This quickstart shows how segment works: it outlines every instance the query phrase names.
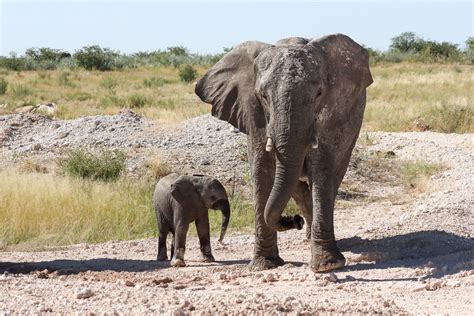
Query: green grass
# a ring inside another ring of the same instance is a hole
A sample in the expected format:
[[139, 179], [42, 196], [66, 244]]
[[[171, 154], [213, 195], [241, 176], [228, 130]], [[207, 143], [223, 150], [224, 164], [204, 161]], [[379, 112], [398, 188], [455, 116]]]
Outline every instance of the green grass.
[[86, 179], [106, 181], [113, 181], [117, 180], [125, 169], [125, 155], [119, 151], [103, 151], [97, 154], [81, 149], [75, 149], [69, 151], [65, 156], [60, 159], [59, 164], [59, 168], [64, 175]]

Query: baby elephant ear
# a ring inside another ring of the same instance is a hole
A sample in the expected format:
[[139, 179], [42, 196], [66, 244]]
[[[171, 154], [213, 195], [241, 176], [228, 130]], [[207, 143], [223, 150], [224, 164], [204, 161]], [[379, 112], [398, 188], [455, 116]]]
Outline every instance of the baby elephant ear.
[[191, 202], [199, 198], [196, 189], [191, 180], [188, 176], [180, 176], [175, 182], [171, 184], [171, 194], [180, 204]]
[[255, 80], [254, 61], [261, 51], [273, 45], [255, 41], [243, 43], [237, 46], [230, 51], [205, 74], [197, 83], [195, 89], [195, 93], [199, 96], [201, 100], [212, 105], [212, 115], [231, 124], [247, 135], [254, 128], [265, 128], [265, 118], [259, 102], [254, 93], [255, 85]]

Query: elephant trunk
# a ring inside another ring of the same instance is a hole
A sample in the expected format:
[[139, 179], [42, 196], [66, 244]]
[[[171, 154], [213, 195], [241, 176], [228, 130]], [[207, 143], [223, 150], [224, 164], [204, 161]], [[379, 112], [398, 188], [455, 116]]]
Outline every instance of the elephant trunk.
[[226, 232], [229, 223], [230, 217], [230, 205], [228, 200], [220, 200], [215, 208], [220, 210], [222, 213], [222, 218], [221, 231], [220, 236], [218, 242], [222, 242]]
[[265, 220], [268, 226], [278, 231], [289, 229], [283, 224], [281, 215], [289, 200], [293, 191], [294, 191], [299, 179], [304, 161], [306, 151], [303, 147], [296, 150], [292, 149], [292, 156], [282, 155], [276, 154], [276, 165], [275, 178], [273, 186], [265, 207], [264, 214]]

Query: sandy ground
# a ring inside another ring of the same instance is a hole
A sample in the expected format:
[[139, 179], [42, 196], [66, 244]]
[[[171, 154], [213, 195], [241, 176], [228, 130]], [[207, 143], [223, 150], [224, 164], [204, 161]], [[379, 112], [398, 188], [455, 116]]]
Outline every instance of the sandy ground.
[[392, 191], [384, 195], [383, 190], [374, 192], [382, 197], [348, 207], [339, 207], [335, 214], [336, 235], [339, 245], [347, 260], [347, 267], [332, 274], [313, 274], [307, 266], [310, 255], [309, 244], [303, 239], [303, 231], [290, 231], [279, 234], [280, 255], [288, 264], [273, 270], [263, 271], [251, 271], [248, 266], [253, 251], [253, 235], [234, 234], [227, 237], [223, 246], [212, 240], [215, 263], [200, 263], [197, 238], [188, 237], [186, 257], [187, 268], [171, 268], [168, 263], [156, 263], [157, 239], [114, 242], [92, 245], [83, 244], [34, 252], [0, 252], [0, 313], [39, 313], [126, 314], [163, 313], [176, 315], [193, 314], [263, 314], [310, 314], [318, 312], [350, 313], [419, 314], [474, 314], [474, 219], [473, 208], [474, 158], [473, 134], [449, 135], [425, 132], [421, 133], [372, 133], [370, 151], [394, 151], [398, 159], [418, 159], [445, 164], [446, 170], [432, 177], [428, 191], [411, 199], [408, 203], [394, 200]]

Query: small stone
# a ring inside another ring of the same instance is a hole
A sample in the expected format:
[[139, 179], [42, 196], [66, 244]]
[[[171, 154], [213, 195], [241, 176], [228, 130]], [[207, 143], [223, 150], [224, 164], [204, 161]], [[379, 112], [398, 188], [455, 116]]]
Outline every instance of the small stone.
[[69, 132], [62, 131], [64, 132], [60, 132], [58, 135], [58, 139], [62, 139], [67, 137], [69, 134]]
[[43, 270], [39, 272], [38, 271], [37, 278], [40, 279], [48, 279], [49, 277], [49, 273], [51, 272], [47, 269], [45, 269]]
[[94, 294], [92, 290], [88, 288], [81, 288], [83, 289], [78, 289], [75, 293], [75, 298], [80, 299], [84, 299], [92, 297]]
[[186, 285], [182, 284], [177, 284], [172, 287], [176, 290], [178, 290], [186, 288]]
[[135, 282], [134, 284], [133, 282], [129, 280], [125, 280], [119, 279], [118, 282], [119, 284], [124, 285], [128, 287], [133, 287], [135, 286]]
[[325, 280], [329, 281], [330, 282], [336, 283], [338, 280], [338, 278], [336, 274], [332, 273], [328, 274], [330, 275], [325, 276]]
[[347, 281], [355, 281], [356, 280], [355, 277], [354, 277], [350, 275], [346, 275], [345, 278]]
[[265, 281], [268, 282], [275, 282], [276, 280], [276, 278], [273, 273], [270, 273], [265, 276]]
[[181, 308], [177, 308], [179, 309], [174, 310], [173, 315], [176, 316], [185, 316], [186, 314]]
[[209, 160], [208, 159], [205, 159], [201, 160], [200, 164], [203, 165], [210, 165], [211, 164]]

